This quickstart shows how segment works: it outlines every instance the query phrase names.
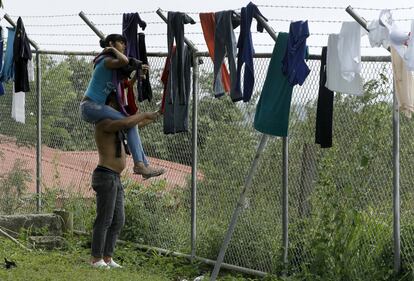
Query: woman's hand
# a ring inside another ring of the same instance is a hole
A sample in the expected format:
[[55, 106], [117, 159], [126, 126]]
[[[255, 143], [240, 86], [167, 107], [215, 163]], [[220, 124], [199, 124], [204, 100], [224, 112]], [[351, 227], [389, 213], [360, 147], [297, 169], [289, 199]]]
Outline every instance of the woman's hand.
[[105, 47], [102, 52], [103, 54], [107, 53], [111, 53], [111, 52], [115, 54], [116, 54], [116, 51], [114, 47]]
[[141, 66], [141, 70], [140, 75], [141, 79], [146, 79], [146, 75], [148, 74], [149, 69], [149, 65], [145, 64], [142, 64]]

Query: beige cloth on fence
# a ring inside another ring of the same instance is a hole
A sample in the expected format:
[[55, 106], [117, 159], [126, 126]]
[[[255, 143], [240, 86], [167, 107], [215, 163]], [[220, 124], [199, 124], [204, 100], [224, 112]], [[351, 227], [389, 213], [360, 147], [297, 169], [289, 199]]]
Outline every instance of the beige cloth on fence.
[[409, 119], [411, 116], [414, 111], [414, 80], [413, 73], [407, 69], [406, 65], [404, 61], [395, 49], [391, 46], [391, 57], [393, 70], [395, 89], [396, 95], [400, 109]]

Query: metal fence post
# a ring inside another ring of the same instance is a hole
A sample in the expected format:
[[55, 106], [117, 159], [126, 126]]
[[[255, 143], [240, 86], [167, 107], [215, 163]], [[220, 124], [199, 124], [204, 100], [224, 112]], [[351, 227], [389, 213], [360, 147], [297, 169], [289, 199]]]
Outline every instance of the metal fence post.
[[[400, 127], [399, 108], [398, 103], [395, 92], [395, 84], [393, 81], [393, 109], [392, 113], [393, 139], [393, 208], [393, 237], [394, 259], [394, 272], [398, 274], [401, 270], [401, 244], [400, 211], [400, 160], [399, 156], [400, 144]], [[366, 20], [358, 15], [351, 6], [347, 6], [346, 10], [363, 28], [369, 32]]]
[[83, 11], [82, 11], [78, 13], [80, 14], [79, 15], [84, 21], [95, 33], [100, 39], [104, 39], [105, 37], [105, 35], [89, 20]]
[[42, 153], [41, 147], [42, 143], [42, 106], [41, 83], [41, 62], [40, 53], [36, 51], [36, 81], [37, 103], [38, 107], [37, 108], [37, 155], [36, 181], [37, 203], [37, 212], [40, 212], [42, 203], [42, 196], [41, 198], [42, 192], [41, 188], [42, 168], [42, 161], [41, 157]]
[[288, 259], [289, 233], [288, 229], [289, 223], [288, 200], [288, 162], [289, 156], [288, 149], [289, 137], [283, 137], [283, 156], [282, 163], [283, 161], [282, 174], [283, 177], [282, 182], [282, 240], [283, 254], [282, 259], [284, 267], [284, 275], [287, 275]]
[[[192, 115], [193, 113], [192, 128], [192, 161], [191, 184], [191, 232], [190, 236], [191, 242], [191, 257], [193, 260], [196, 256], [196, 209], [197, 199], [196, 195], [197, 183], [197, 137], [197, 105], [198, 83], [198, 79], [199, 71], [198, 66], [202, 61], [197, 54], [198, 50], [193, 42], [184, 36], [184, 41], [193, 53], [193, 94], [193, 108]], [[156, 12], [159, 17], [168, 25], [168, 21], [160, 8]]]
[[399, 273], [401, 269], [401, 238], [400, 215], [400, 159], [399, 155], [400, 147], [400, 126], [399, 107], [395, 91], [395, 83], [393, 83], [393, 115], [392, 113], [393, 123], [393, 224], [394, 256], [394, 272]]
[[244, 187], [241, 193], [235, 209], [232, 216], [227, 232], [222, 245], [215, 265], [211, 276], [210, 281], [215, 281], [217, 277], [222, 263], [224, 259], [225, 253], [229, 244], [238, 220], [239, 215], [245, 203], [246, 193], [250, 188], [252, 183], [253, 177], [257, 169], [258, 163], [261, 155], [265, 147], [266, 142], [268, 138], [268, 135], [263, 134], [256, 152], [255, 158], [253, 160], [251, 165], [245, 182]]
[[[37, 104], [37, 131], [36, 154], [36, 192], [37, 196], [36, 201], [36, 210], [38, 213], [41, 211], [41, 207], [42, 203], [41, 198], [42, 191], [41, 187], [42, 169], [41, 161], [42, 152], [41, 148], [42, 142], [42, 137], [41, 133], [42, 127], [42, 110], [41, 87], [41, 77], [40, 56], [39, 51], [40, 49], [37, 43], [28, 38], [30, 45], [35, 48], [36, 52], [36, 82]], [[15, 23], [8, 14], [5, 14], [4, 17], [13, 27], [17, 27]]]
[[[283, 247], [282, 261], [284, 265], [284, 274], [287, 274], [288, 258], [289, 236], [288, 232], [289, 222], [289, 212], [288, 203], [289, 205], [288, 196], [288, 163], [289, 155], [288, 146], [289, 139], [287, 136], [282, 138], [283, 144], [283, 151], [282, 168], [283, 172], [282, 185], [282, 249]], [[260, 16], [255, 19], [262, 24], [265, 29], [275, 42], [277, 39], [277, 34], [269, 24]]]
[[198, 127], [197, 128], [198, 120], [198, 88], [199, 78], [198, 80], [199, 72], [199, 68], [198, 57], [195, 52], [193, 55], [193, 106], [192, 114], [193, 116], [192, 123], [192, 162], [191, 185], [191, 258], [194, 259], [196, 255], [196, 217], [197, 190], [197, 160], [198, 162], [197, 153]]
[[[218, 275], [219, 270], [232, 235], [241, 209], [241, 205], [245, 199], [246, 190], [250, 187], [251, 181], [256, 169], [258, 158], [262, 152], [264, 144], [267, 140], [267, 136], [263, 135], [261, 142], [257, 151], [256, 156], [249, 171], [249, 174], [243, 190], [233, 215], [224, 241], [221, 248], [210, 280], [215, 281]], [[285, 266], [284, 270], [286, 273], [286, 266], [288, 262], [288, 138], [283, 136], [283, 157], [282, 162], [283, 168], [283, 179], [282, 177], [283, 191], [282, 205], [283, 240], [282, 245], [283, 249], [283, 262]], [[264, 28], [275, 42], [277, 39], [277, 35], [274, 31], [261, 16], [257, 16], [256, 20], [262, 24]]]

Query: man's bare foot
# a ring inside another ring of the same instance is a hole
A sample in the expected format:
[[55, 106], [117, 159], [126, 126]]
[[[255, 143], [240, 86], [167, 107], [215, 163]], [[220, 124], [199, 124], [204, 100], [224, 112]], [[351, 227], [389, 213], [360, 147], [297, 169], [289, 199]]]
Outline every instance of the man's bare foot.
[[165, 169], [161, 168], [155, 168], [147, 166], [146, 166], [141, 162], [137, 164], [136, 164], [133, 169], [134, 173], [141, 175], [144, 179], [148, 179], [152, 177], [156, 177], [161, 175], [165, 173]]

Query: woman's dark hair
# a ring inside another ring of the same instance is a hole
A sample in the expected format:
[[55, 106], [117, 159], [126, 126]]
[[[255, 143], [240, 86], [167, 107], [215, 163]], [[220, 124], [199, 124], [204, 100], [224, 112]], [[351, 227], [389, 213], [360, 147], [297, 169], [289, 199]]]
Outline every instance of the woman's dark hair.
[[99, 42], [101, 47], [104, 48], [109, 46], [109, 42], [113, 42], [120, 41], [126, 43], [126, 39], [123, 35], [119, 34], [109, 34], [111, 35], [107, 35], [103, 40], [102, 38]]

